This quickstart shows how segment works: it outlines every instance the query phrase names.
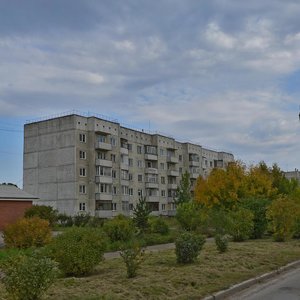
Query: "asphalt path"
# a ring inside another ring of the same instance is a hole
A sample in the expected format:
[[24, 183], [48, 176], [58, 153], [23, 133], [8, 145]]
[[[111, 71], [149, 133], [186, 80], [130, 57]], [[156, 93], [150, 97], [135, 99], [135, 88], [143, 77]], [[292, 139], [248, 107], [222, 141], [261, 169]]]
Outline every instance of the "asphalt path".
[[300, 300], [300, 267], [281, 274], [277, 276], [273, 279], [262, 284], [258, 284], [251, 287], [239, 293], [227, 298], [231, 300]]

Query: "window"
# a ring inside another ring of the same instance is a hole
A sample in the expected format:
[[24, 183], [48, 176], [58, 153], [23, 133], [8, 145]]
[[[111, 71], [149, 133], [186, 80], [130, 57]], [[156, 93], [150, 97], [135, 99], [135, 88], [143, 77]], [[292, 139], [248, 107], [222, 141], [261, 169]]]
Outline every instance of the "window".
[[139, 146], [138, 144], [137, 148], [137, 152], [138, 154], [142, 154], [142, 146]]
[[108, 167], [101, 166], [97, 166], [96, 169], [96, 175], [99, 176], [103, 176], [112, 177], [112, 169]]
[[112, 146], [116, 146], [116, 141], [115, 137], [111, 137], [110, 140]]
[[146, 146], [145, 149], [147, 151], [144, 151], [148, 154], [157, 155], [157, 148], [154, 146]]
[[80, 168], [79, 172], [79, 176], [84, 177], [86, 177], [86, 169], [84, 168]]
[[166, 196], [166, 191], [165, 190], [161, 190], [161, 196], [164, 197]]
[[165, 184], [165, 177], [161, 177], [161, 184]]
[[112, 203], [111, 206], [112, 211], [116, 211], [117, 209], [117, 204], [116, 203]]
[[81, 151], [80, 149], [79, 154], [79, 158], [82, 159], [86, 159], [86, 152], [85, 151]]
[[98, 138], [98, 142], [105, 143], [106, 143], [106, 136], [102, 135], [98, 135], [97, 140]]
[[143, 168], [143, 161], [139, 160], [137, 161], [137, 165], [139, 168]]
[[80, 203], [79, 204], [79, 210], [81, 211], [85, 211], [86, 209], [86, 203], [84, 202]]
[[214, 166], [213, 165], [212, 161], [210, 161], [210, 167]]
[[160, 163], [160, 169], [162, 169], [163, 171], [164, 167], [164, 163]]
[[128, 144], [128, 150], [131, 151], [132, 151], [132, 144]]
[[166, 205], [164, 204], [162, 204], [162, 210], [166, 210]]
[[99, 192], [102, 193], [108, 194], [112, 194], [112, 186], [109, 184], [101, 183], [98, 187]]
[[182, 174], [182, 167], [179, 168], [179, 173]]
[[143, 177], [140, 173], [138, 176], [138, 182], [142, 182], [143, 181]]
[[138, 189], [138, 196], [141, 197], [143, 196], [143, 190], [142, 189]]
[[130, 203], [129, 206], [129, 210], [133, 210], [134, 207], [132, 203]]
[[128, 186], [122, 186], [122, 195], [129, 195], [129, 190]]
[[128, 160], [128, 164], [131, 168], [133, 165], [133, 160], [134, 159], [130, 158]]
[[129, 181], [132, 181], [133, 179], [133, 174], [129, 173], [128, 175]]
[[179, 155], [179, 161], [182, 161], [182, 155]]
[[111, 154], [111, 160], [112, 162], [116, 162], [116, 155], [115, 154]]
[[86, 134], [79, 134], [79, 141], [83, 143], [86, 143]]
[[79, 193], [82, 194], [86, 194], [86, 186], [84, 185], [79, 185]]
[[130, 196], [133, 196], [133, 188], [129, 188], [129, 190], [128, 191]]
[[98, 152], [98, 159], [102, 159], [105, 160], [106, 158], [106, 153], [104, 152]]
[[117, 195], [117, 188], [118, 187], [114, 186], [112, 188], [112, 193], [113, 195]]
[[116, 178], [116, 170], [112, 170], [112, 178]]
[[160, 148], [160, 156], [164, 156], [165, 152], [164, 154], [164, 149], [162, 148]]
[[129, 179], [128, 172], [127, 170], [121, 170], [121, 179], [124, 180], [128, 180]]

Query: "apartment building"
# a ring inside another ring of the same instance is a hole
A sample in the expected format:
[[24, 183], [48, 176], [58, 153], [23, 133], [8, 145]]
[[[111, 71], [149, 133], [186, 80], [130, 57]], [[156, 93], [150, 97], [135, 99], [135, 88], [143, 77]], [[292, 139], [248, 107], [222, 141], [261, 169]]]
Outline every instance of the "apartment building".
[[24, 190], [39, 197], [39, 204], [50, 205], [62, 212], [73, 215], [84, 211], [96, 216], [107, 218], [120, 214], [130, 215], [134, 206], [140, 197], [145, 197], [154, 215], [173, 215], [175, 211], [174, 197], [182, 175], [185, 171], [189, 172], [192, 186], [199, 175], [206, 177], [213, 168], [226, 168], [228, 163], [234, 160], [233, 154], [213, 151], [195, 144], [178, 142], [173, 138], [157, 134], [150, 134], [140, 130], [135, 130], [121, 126], [119, 123], [94, 116], [85, 116], [77, 114], [71, 114], [64, 116], [26, 124], [24, 128]]

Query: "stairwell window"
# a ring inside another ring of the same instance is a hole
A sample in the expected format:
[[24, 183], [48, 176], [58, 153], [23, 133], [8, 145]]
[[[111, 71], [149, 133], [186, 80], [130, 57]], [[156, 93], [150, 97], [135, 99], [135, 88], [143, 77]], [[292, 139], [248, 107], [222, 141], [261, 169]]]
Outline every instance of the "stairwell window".
[[79, 204], [79, 210], [81, 211], [85, 211], [86, 209], [86, 203], [84, 202], [80, 203]]
[[86, 152], [85, 151], [81, 151], [80, 149], [79, 153], [79, 157], [80, 159], [84, 159], [85, 161], [86, 157]]
[[82, 194], [86, 194], [86, 186], [84, 185], [79, 185], [79, 193]]
[[86, 143], [86, 134], [81, 134], [83, 133], [79, 134], [79, 141], [83, 143]]
[[80, 168], [79, 171], [79, 176], [82, 177], [86, 177], [86, 169], [84, 168]]

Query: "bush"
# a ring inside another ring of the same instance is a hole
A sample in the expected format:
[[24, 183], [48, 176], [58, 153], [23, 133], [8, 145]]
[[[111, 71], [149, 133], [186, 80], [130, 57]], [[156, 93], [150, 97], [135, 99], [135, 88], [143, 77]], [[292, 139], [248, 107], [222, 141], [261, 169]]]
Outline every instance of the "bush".
[[190, 263], [194, 262], [199, 254], [205, 242], [205, 238], [201, 235], [197, 235], [193, 233], [188, 232], [184, 232], [186, 233], [183, 233], [176, 239], [175, 244], [176, 248], [175, 251], [178, 263], [184, 263], [182, 264]]
[[138, 246], [132, 246], [129, 248], [121, 251], [120, 254], [126, 266], [127, 272], [127, 276], [128, 278], [132, 278], [136, 276], [137, 274], [137, 270], [141, 263], [143, 262], [144, 258], [144, 250], [140, 249], [142, 248]]
[[7, 293], [12, 299], [21, 300], [34, 300], [39, 299], [42, 295], [51, 285], [59, 274], [57, 264], [49, 258], [43, 257], [35, 253], [27, 256], [21, 254], [12, 256], [6, 260], [2, 267], [2, 269], [5, 275], [2, 280]]
[[215, 237], [215, 241], [217, 248], [217, 250], [221, 253], [226, 252], [228, 249], [228, 237], [225, 235], [217, 234]]
[[117, 217], [108, 221], [103, 225], [103, 229], [104, 231], [108, 236], [112, 242], [119, 241], [127, 241], [131, 239], [133, 235], [134, 231], [134, 228], [131, 220], [128, 218], [122, 215], [118, 215]]
[[64, 227], [69, 227], [73, 226], [73, 220], [72, 216], [70, 216], [64, 213], [60, 214], [59, 214], [57, 218], [58, 224]]
[[39, 247], [43, 246], [51, 241], [52, 235], [51, 230], [49, 226], [49, 221], [41, 219], [37, 217], [32, 218], [24, 218], [17, 221], [16, 223], [6, 226], [3, 233], [4, 240], [6, 247], [13, 248], [11, 247], [20, 248]]
[[182, 228], [183, 229], [189, 231], [195, 231], [199, 229], [203, 229], [206, 225], [207, 218], [205, 212], [201, 209], [199, 205], [193, 202], [187, 202], [189, 203], [184, 203], [180, 204], [177, 208], [176, 214], [176, 218]]
[[169, 232], [169, 227], [167, 223], [162, 218], [158, 217], [155, 217], [150, 219], [150, 224], [151, 232], [154, 233], [158, 233], [163, 235], [167, 235]]
[[253, 227], [253, 231], [250, 236], [250, 238], [257, 239], [262, 238], [263, 234], [265, 233], [267, 229], [268, 223], [266, 215], [267, 207], [270, 203], [270, 200], [266, 199], [262, 199], [251, 198], [242, 200], [241, 204], [244, 208], [248, 209], [252, 212], [254, 216], [253, 221], [254, 225]]
[[238, 208], [237, 210], [230, 211], [229, 214], [229, 234], [232, 236], [234, 241], [239, 242], [243, 241], [249, 238], [253, 231], [253, 225], [254, 227], [253, 220], [254, 216], [252, 212], [250, 210], [242, 208]]
[[78, 227], [82, 227], [86, 226], [90, 222], [91, 218], [90, 214], [86, 213], [79, 213], [73, 217], [73, 224]]
[[267, 210], [267, 218], [269, 222], [269, 228], [273, 235], [274, 240], [278, 242], [282, 242], [286, 240], [292, 236], [295, 228], [296, 220], [298, 214], [298, 210], [295, 202], [288, 198], [283, 196], [279, 196], [278, 198], [274, 200]]
[[104, 219], [103, 218], [95, 217], [91, 217], [89, 221], [88, 226], [92, 227], [97, 228], [103, 227], [104, 223]]
[[55, 224], [57, 220], [58, 215], [58, 211], [54, 209], [50, 206], [38, 205], [33, 205], [33, 206], [27, 209], [26, 208], [25, 215], [24, 213], [25, 218], [39, 217], [41, 219], [47, 220], [52, 228]]
[[229, 228], [230, 220], [229, 216], [228, 211], [222, 208], [215, 208], [217, 207], [210, 209], [209, 214], [209, 223], [210, 225], [213, 229], [215, 233], [215, 234], [223, 236], [229, 232]]
[[63, 233], [55, 238], [52, 243], [47, 246], [46, 251], [47, 255], [54, 259], [58, 263], [61, 270], [65, 275], [70, 275], [79, 276], [84, 275], [92, 271], [97, 264], [103, 259], [103, 254], [106, 248], [106, 243], [100, 231], [96, 229], [87, 228], [73, 227]]

